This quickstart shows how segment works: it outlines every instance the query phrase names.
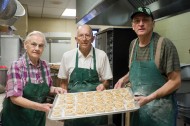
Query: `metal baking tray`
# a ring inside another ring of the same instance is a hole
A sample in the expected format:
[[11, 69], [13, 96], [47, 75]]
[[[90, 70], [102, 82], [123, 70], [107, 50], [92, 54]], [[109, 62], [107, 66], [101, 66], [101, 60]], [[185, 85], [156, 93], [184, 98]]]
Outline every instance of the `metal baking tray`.
[[132, 88], [126, 87], [128, 88], [114, 89], [106, 90], [99, 92], [101, 91], [95, 91], [83, 92], [73, 93], [59, 94], [55, 97], [52, 108], [48, 114], [48, 118], [51, 120], [64, 120], [77, 118], [90, 117], [97, 116], [114, 114], [121, 113], [130, 112], [138, 110], [140, 108], [136, 101], [134, 99], [134, 95], [131, 89]]

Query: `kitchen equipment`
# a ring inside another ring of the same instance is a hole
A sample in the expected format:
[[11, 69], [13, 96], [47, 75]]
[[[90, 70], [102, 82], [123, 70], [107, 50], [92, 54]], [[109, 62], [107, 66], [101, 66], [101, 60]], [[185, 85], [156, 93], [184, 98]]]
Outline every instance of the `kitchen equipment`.
[[1, 7], [0, 5], [0, 17], [1, 19], [5, 19], [5, 20], [9, 19], [14, 16], [15, 13], [17, 8], [17, 5], [15, 0], [2, 0], [0, 3]]
[[77, 25], [83, 24], [98, 25], [120, 26], [130, 26], [131, 24], [130, 16], [132, 12], [135, 9], [141, 6], [145, 6], [150, 8], [154, 16], [154, 19], [158, 20], [167, 18], [171, 16], [183, 13], [189, 10], [190, 6], [190, 1], [188, 0], [98, 0], [90, 2], [89, 3], [89, 0], [76, 1], [76, 2], [77, 13], [76, 18]]
[[190, 100], [189, 102], [190, 96], [190, 92], [188, 93], [177, 93], [177, 98], [178, 112], [178, 118], [182, 120], [184, 122], [184, 126], [187, 124], [190, 124]]
[[6, 82], [7, 76], [7, 68], [1, 68], [0, 66], [0, 93], [4, 93], [5, 89]]
[[1, 57], [0, 61], [0, 65], [4, 65], [8, 67], [9, 68], [11, 66], [12, 62], [17, 60], [24, 52], [25, 51], [23, 46], [22, 39], [19, 35], [0, 35], [0, 46], [1, 44], [0, 49], [1, 47], [0, 51], [1, 51], [0, 53]]
[[181, 72], [181, 79], [184, 80], [190, 80], [190, 64], [186, 64], [188, 65], [182, 65], [181, 68], [182, 69]]
[[178, 118], [182, 120], [184, 122], [184, 126], [187, 124], [190, 124], [190, 99], [189, 101], [190, 97], [190, 65], [181, 65], [181, 87], [177, 90], [176, 95], [177, 100], [178, 112]]
[[178, 101], [177, 102], [179, 107], [188, 108], [190, 109], [190, 93], [179, 93], [177, 96]]
[[24, 15], [25, 14], [25, 10], [24, 8], [18, 0], [1, 0], [0, 3], [0, 25], [6, 25], [11, 26], [16, 22], [19, 17]]

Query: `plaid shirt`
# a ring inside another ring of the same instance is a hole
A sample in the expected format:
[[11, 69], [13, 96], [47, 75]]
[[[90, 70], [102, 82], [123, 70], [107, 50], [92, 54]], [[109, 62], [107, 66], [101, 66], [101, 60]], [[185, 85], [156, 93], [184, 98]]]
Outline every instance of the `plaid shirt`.
[[30, 75], [28, 75], [27, 65], [25, 57], [26, 56], [26, 52], [24, 55], [12, 64], [7, 73], [7, 78], [6, 93], [6, 97], [15, 96], [22, 96], [23, 94], [23, 89], [28, 81], [29, 81], [29, 77], [31, 78], [31, 82], [35, 84], [38, 84], [44, 82], [43, 79], [41, 69], [41, 65], [42, 63], [45, 74], [46, 82], [47, 83], [49, 87], [53, 84], [50, 72], [50, 68], [46, 62], [42, 60], [39, 60], [39, 64], [36, 66], [33, 65], [31, 61], [27, 57], [28, 64], [29, 62], [29, 67]]

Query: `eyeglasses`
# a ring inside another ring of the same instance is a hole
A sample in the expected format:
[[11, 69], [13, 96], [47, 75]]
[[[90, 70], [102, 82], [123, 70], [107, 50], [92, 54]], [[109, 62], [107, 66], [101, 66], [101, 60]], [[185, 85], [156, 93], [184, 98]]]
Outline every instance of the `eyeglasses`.
[[92, 38], [91, 35], [87, 34], [80, 34], [77, 36], [80, 40], [81, 39], [85, 38], [89, 40], [90, 39]]
[[44, 48], [45, 45], [43, 44], [37, 44], [36, 42], [32, 42], [30, 43], [31, 47], [36, 48], [38, 46], [40, 48]]
[[151, 21], [151, 19], [149, 18], [143, 18], [141, 19], [133, 19], [132, 23], [133, 22], [135, 24], [139, 24], [140, 22], [147, 23]]

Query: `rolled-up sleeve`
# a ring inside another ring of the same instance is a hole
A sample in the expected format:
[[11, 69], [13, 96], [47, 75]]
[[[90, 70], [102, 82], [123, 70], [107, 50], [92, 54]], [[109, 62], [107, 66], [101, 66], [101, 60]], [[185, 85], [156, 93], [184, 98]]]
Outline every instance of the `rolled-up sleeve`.
[[23, 83], [24, 83], [21, 77], [21, 73], [19, 69], [19, 64], [18, 66], [17, 62], [14, 62], [9, 69], [7, 73], [7, 77], [6, 92], [6, 97], [15, 96], [22, 96], [23, 92]]

